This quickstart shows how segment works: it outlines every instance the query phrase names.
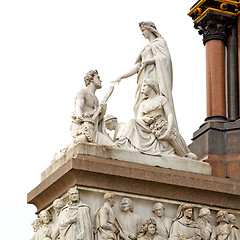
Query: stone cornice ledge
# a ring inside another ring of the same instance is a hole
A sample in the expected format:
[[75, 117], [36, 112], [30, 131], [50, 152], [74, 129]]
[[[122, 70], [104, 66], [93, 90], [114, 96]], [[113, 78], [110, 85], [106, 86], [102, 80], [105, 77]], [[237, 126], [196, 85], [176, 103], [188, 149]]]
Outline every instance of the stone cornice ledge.
[[162, 198], [212, 206], [223, 208], [227, 208], [240, 210], [240, 184], [226, 179], [205, 175], [156, 167], [135, 163], [114, 160], [105, 158], [83, 155], [78, 155], [74, 158], [69, 160], [55, 171], [28, 194], [28, 203], [34, 204], [37, 208], [38, 212], [51, 204], [53, 200], [63, 195], [70, 187], [75, 185], [103, 189], [110, 191], [122, 192], [153, 197]]
[[70, 159], [74, 158], [79, 155], [84, 155], [116, 160], [127, 162], [131, 162], [146, 165], [159, 167], [171, 169], [202, 174], [211, 175], [211, 167], [209, 163], [193, 160], [188, 158], [184, 158], [172, 155], [153, 156], [151, 155], [143, 154], [137, 151], [125, 149], [118, 148], [113, 146], [109, 146], [99, 145], [89, 143], [85, 143], [76, 145], [68, 150], [65, 154], [58, 159], [51, 163], [51, 165], [42, 173], [41, 178], [42, 182], [44, 180], [65, 163]]

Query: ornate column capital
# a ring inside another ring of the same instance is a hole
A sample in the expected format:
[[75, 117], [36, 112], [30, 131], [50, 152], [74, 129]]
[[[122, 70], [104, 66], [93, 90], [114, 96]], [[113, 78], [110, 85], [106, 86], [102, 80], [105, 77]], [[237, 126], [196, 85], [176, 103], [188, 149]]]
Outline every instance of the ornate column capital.
[[199, 34], [203, 36], [203, 40], [204, 46], [207, 41], [212, 40], [222, 40], [226, 44], [229, 33], [230, 28], [237, 23], [237, 17], [240, 12], [239, 7], [240, 2], [236, 1], [226, 0], [201, 0], [196, 3], [191, 9], [191, 11], [187, 14], [192, 18], [194, 23], [194, 27], [199, 30]]
[[203, 40], [204, 46], [208, 40], [222, 40], [225, 44], [227, 43], [227, 39], [230, 31], [229, 31], [232, 27], [232, 26], [236, 24], [237, 20], [236, 16], [222, 14], [222, 13], [212, 11], [208, 11], [207, 13], [194, 24], [194, 28], [198, 29], [198, 33], [203, 36]]

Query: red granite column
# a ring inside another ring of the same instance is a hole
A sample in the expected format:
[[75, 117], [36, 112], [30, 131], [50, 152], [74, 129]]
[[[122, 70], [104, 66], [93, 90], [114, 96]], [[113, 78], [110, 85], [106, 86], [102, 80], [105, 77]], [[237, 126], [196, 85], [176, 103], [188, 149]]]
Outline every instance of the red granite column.
[[206, 42], [206, 76], [207, 98], [207, 117], [219, 119], [219, 117], [226, 117], [226, 112], [225, 89], [225, 46], [223, 40], [210, 40]]
[[239, 147], [240, 137], [240, 117], [239, 100], [240, 92], [239, 88], [240, 82], [240, 18], [240, 12], [239, 5], [231, 1], [224, 0], [222, 1], [198, 1], [191, 9], [189, 15], [194, 21], [194, 28], [197, 29], [199, 34], [203, 36], [203, 42], [206, 47], [206, 65], [207, 117], [205, 121], [193, 135], [193, 141], [189, 146], [190, 150], [196, 154], [199, 159], [209, 162], [212, 168], [212, 175], [220, 177], [225, 177], [235, 181], [240, 181], [240, 151]]
[[238, 68], [239, 72], [238, 70], [239, 75], [238, 79], [239, 85], [238, 83], [239, 87], [239, 115], [240, 113], [240, 14], [238, 17], [237, 31], [238, 39]]

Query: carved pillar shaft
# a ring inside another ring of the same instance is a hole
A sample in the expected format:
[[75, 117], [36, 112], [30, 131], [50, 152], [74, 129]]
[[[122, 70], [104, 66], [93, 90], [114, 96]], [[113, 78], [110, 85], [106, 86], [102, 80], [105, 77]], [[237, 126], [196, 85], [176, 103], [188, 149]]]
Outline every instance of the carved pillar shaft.
[[237, 29], [236, 24], [232, 24], [229, 34], [227, 45], [227, 100], [228, 118], [231, 122], [237, 119], [239, 115], [239, 100], [238, 69], [238, 46]]
[[207, 98], [207, 117], [216, 118], [226, 117], [225, 88], [225, 48], [223, 40], [211, 40], [206, 43], [206, 76]]

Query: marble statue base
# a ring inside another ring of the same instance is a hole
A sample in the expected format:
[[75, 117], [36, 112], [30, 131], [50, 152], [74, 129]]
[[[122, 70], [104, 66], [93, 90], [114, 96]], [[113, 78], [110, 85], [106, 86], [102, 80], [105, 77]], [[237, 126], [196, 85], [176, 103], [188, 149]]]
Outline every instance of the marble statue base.
[[[51, 174], [30, 192], [28, 194], [28, 203], [36, 206], [38, 213], [45, 209], [49, 210], [54, 215], [52, 207], [53, 201], [58, 198], [63, 199], [66, 203], [68, 200], [66, 194], [69, 188], [76, 186], [80, 191], [80, 195], [81, 201], [90, 205], [92, 217], [93, 219], [96, 209], [103, 205], [103, 195], [107, 192], [114, 192], [117, 197], [117, 201], [115, 209], [117, 212], [119, 202], [122, 197], [130, 197], [134, 203], [134, 212], [141, 216], [144, 220], [152, 215], [151, 208], [155, 202], [163, 202], [166, 206], [166, 213], [168, 217], [173, 218], [179, 205], [184, 202], [189, 202], [194, 204], [196, 213], [201, 206], [205, 206], [212, 210], [214, 216], [219, 209], [227, 209], [236, 215], [238, 224], [240, 221], [239, 214], [240, 188], [240, 184], [227, 179], [219, 178], [207, 175], [154, 167], [147, 165], [124, 161], [118, 161], [107, 158], [78, 154], [76, 157], [68, 160], [60, 166]], [[215, 216], [212, 220], [214, 225], [216, 220]]]
[[98, 145], [90, 143], [85, 143], [81, 144], [78, 144], [71, 148], [62, 156], [56, 160], [42, 173], [41, 178], [42, 182], [44, 180], [70, 159], [74, 158], [78, 155], [85, 155], [99, 157], [107, 159], [113, 159], [113, 160], [129, 162], [158, 167], [195, 173], [203, 174], [207, 175], [211, 175], [211, 167], [209, 163], [204, 162], [187, 158], [184, 158], [173, 155], [152, 156], [151, 155], [143, 154], [133, 150], [123, 149], [118, 148], [110, 146]]
[[[233, 182], [229, 179], [216, 177], [209, 175], [171, 169], [156, 166], [155, 160], [160, 162], [165, 160], [161, 158], [153, 157], [130, 151], [126, 151], [121, 154], [119, 149], [102, 146], [98, 146], [91, 144], [82, 144], [72, 149], [61, 158], [53, 162], [50, 167], [43, 172], [41, 183], [28, 193], [27, 199], [28, 203], [36, 206], [36, 214], [41, 215], [42, 210], [48, 210], [52, 217], [51, 223], [56, 225], [58, 221], [55, 209], [53, 204], [56, 199], [61, 199], [65, 204], [69, 202], [69, 196], [67, 193], [70, 188], [75, 187], [79, 190], [80, 200], [90, 207], [90, 216], [93, 223], [96, 215], [96, 211], [104, 204], [104, 193], [113, 192], [116, 196], [116, 202], [114, 209], [117, 216], [121, 217], [119, 206], [123, 197], [131, 198], [134, 206], [134, 214], [138, 215], [143, 222], [147, 219], [154, 216], [152, 210], [155, 203], [159, 202], [165, 205], [165, 216], [172, 219], [176, 216], [179, 205], [187, 202], [193, 204], [195, 217], [197, 217], [199, 210], [203, 207], [208, 208], [211, 212], [212, 218], [210, 223], [213, 227], [217, 225], [216, 218], [219, 210], [226, 210], [236, 216], [236, 225], [240, 226], [240, 183]], [[197, 168], [197, 164], [206, 164], [201, 162], [190, 160], [196, 163], [195, 167]], [[186, 161], [184, 165], [189, 165]], [[148, 164], [145, 163], [149, 159]]]
[[[153, 159], [162, 159], [152, 157], [134, 152], [129, 151], [125, 153], [126, 160], [118, 160], [121, 155], [119, 149], [110, 148], [105, 146], [98, 146], [89, 144], [77, 146], [63, 158], [52, 163], [50, 167], [43, 172], [41, 183], [28, 193], [28, 203], [33, 204], [37, 207], [37, 213], [50, 206], [55, 199], [61, 197], [67, 192], [70, 187], [75, 186], [87, 188], [101, 189], [103, 191], [111, 191], [144, 196], [155, 198], [168, 199], [175, 201], [186, 202], [197, 204], [216, 206], [222, 208], [227, 208], [239, 210], [240, 192], [240, 184], [225, 178], [220, 178], [209, 175], [171, 169], [167, 168], [152, 166], [144, 164], [135, 163], [136, 160], [140, 160], [139, 156], [142, 156], [142, 161], [150, 158], [153, 163]], [[206, 164], [201, 162], [191, 160], [196, 169], [199, 164]]]

